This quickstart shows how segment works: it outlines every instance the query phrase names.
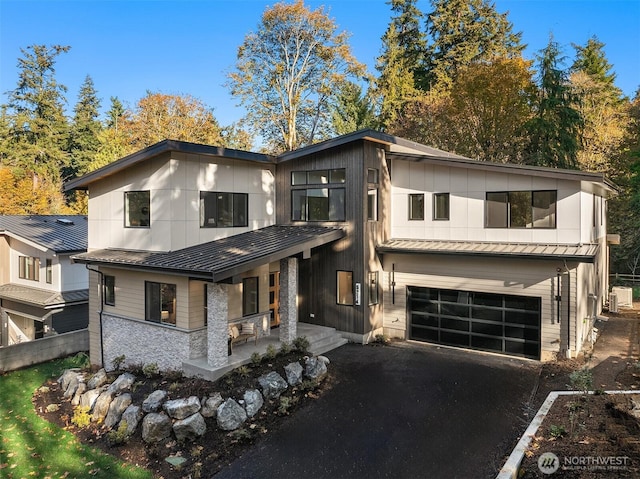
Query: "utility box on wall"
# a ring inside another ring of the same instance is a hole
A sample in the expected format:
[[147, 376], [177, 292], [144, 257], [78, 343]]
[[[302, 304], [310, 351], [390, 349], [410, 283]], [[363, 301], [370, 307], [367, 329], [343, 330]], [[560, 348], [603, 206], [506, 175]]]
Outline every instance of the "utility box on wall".
[[[612, 288], [611, 294], [617, 296], [617, 307], [633, 307], [633, 289], [630, 287], [626, 287], [616, 286]], [[610, 300], [611, 303], [611, 297]]]

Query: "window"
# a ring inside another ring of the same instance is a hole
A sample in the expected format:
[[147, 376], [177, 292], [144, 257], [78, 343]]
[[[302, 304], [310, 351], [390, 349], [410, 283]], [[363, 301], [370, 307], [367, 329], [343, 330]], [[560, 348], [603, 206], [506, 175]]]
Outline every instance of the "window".
[[409, 220], [424, 220], [424, 194], [409, 194]]
[[170, 284], [151, 282], [145, 282], [145, 314], [146, 320], [175, 326], [176, 322], [176, 284]]
[[35, 281], [39, 281], [40, 259], [35, 257], [19, 256], [19, 278], [29, 280]]
[[450, 212], [450, 197], [449, 193], [434, 193], [433, 198], [433, 220], [449, 220]]
[[258, 277], [243, 278], [243, 289], [242, 293], [243, 303], [243, 316], [251, 315], [259, 312]]
[[292, 172], [291, 177], [291, 186], [326, 184], [342, 184], [346, 182], [346, 171], [343, 167], [338, 169], [324, 170], [296, 171]]
[[379, 182], [379, 170], [374, 168], [368, 168], [367, 171], [367, 182], [370, 184], [378, 184]]
[[203, 307], [204, 311], [204, 326], [208, 326], [208, 286], [206, 283], [203, 285], [204, 289], [204, 303]]
[[493, 228], [556, 228], [556, 213], [557, 191], [514, 191], [512, 192], [490, 192], [486, 193], [485, 218], [486, 227]]
[[235, 227], [246, 227], [248, 224], [248, 194], [242, 193], [208, 192], [200, 191], [200, 226], [208, 228]]
[[368, 284], [369, 288], [369, 305], [374, 305], [379, 303], [379, 295], [378, 282], [379, 274], [376, 270], [375, 272], [369, 272]]
[[46, 278], [46, 283], [48, 284], [52, 284], [52, 260], [48, 257], [46, 260], [45, 272]]
[[350, 271], [337, 271], [337, 304], [346, 305], [354, 305], [353, 282], [353, 273]]
[[292, 190], [292, 220], [297, 221], [345, 221], [345, 188], [312, 188], [310, 189], [304, 189]]
[[367, 219], [370, 221], [378, 221], [378, 187], [369, 187], [367, 197]]
[[125, 192], [125, 227], [141, 227], [148, 228], [150, 225], [150, 191], [133, 191], [131, 192]]
[[104, 275], [104, 301], [106, 305], [115, 306], [115, 277], [110, 275]]

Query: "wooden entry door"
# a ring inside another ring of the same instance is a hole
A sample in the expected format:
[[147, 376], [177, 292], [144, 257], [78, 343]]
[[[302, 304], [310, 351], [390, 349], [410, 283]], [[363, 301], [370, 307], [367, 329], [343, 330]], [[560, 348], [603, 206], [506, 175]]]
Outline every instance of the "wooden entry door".
[[280, 323], [279, 304], [279, 293], [280, 289], [279, 272], [271, 272], [269, 275], [269, 306], [271, 314], [271, 322], [270, 324], [271, 328], [277, 327]]

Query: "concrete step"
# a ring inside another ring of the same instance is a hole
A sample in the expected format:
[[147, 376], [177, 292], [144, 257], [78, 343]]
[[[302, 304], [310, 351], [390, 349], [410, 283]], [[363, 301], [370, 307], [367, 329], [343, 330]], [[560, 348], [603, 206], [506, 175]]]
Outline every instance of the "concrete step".
[[310, 352], [314, 355], [320, 355], [330, 351], [344, 345], [348, 343], [348, 340], [344, 338], [338, 333], [336, 331], [335, 335], [323, 338], [322, 340], [312, 343], [309, 348]]

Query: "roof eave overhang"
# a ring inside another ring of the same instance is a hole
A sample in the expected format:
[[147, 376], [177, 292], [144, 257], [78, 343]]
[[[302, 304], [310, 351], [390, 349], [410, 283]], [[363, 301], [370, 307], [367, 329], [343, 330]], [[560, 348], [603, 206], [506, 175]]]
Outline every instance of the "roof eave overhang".
[[471, 256], [480, 257], [501, 258], [535, 260], [557, 260], [572, 261], [586, 263], [593, 263], [595, 260], [595, 255], [573, 255], [569, 254], [565, 255], [531, 254], [519, 253], [481, 252], [465, 251], [442, 251], [415, 249], [379, 247], [377, 247], [376, 251], [381, 254], [401, 254], [430, 255], [463, 256], [467, 257]]

